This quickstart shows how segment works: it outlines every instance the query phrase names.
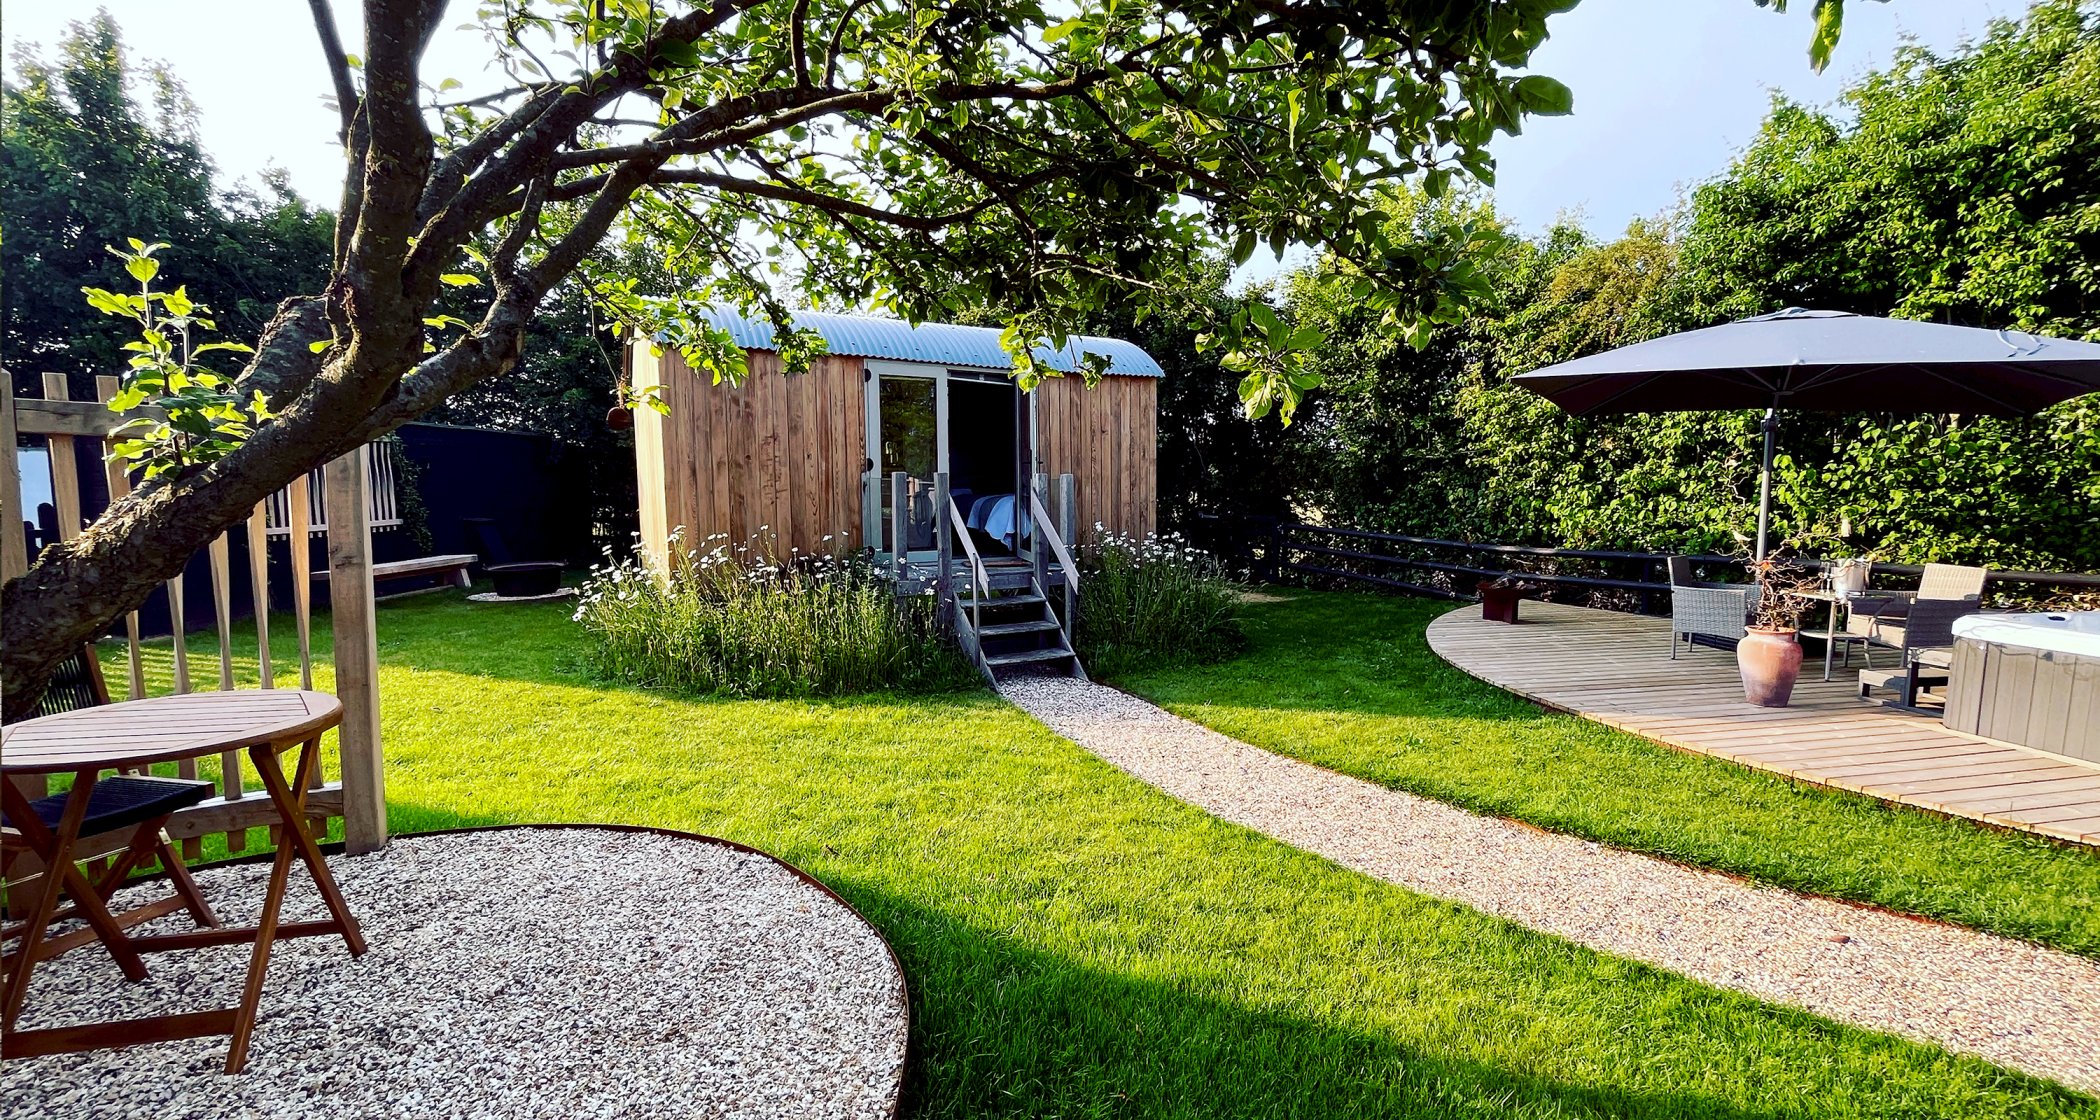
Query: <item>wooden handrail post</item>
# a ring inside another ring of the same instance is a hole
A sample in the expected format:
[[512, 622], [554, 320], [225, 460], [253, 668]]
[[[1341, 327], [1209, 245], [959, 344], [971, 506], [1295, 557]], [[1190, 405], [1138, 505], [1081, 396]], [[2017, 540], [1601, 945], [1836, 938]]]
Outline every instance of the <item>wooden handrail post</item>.
[[1044, 473], [1036, 473], [1030, 476], [1030, 492], [1031, 512], [1029, 530], [1031, 542], [1031, 557], [1037, 583], [1047, 597], [1048, 589], [1049, 545], [1039, 527], [1048, 523], [1047, 501], [1048, 475]]
[[[361, 448], [328, 463], [324, 469], [324, 499], [330, 522], [327, 534], [336, 691], [345, 709], [339, 732], [346, 850], [354, 855], [384, 847], [388, 838], [377, 673], [375, 606], [370, 561], [369, 461]], [[306, 543], [295, 539], [295, 550]]]
[[908, 538], [907, 527], [908, 485], [909, 475], [899, 470], [891, 475], [892, 498], [891, 535], [893, 562], [897, 577], [901, 580], [907, 572]]
[[937, 565], [935, 580], [938, 624], [945, 629], [953, 626], [952, 611], [953, 607], [951, 570], [953, 525], [950, 516], [951, 499], [950, 476], [948, 472], [936, 472], [935, 479], [934, 510]]
[[1060, 535], [1068, 549], [1077, 548], [1079, 541], [1077, 530], [1076, 479], [1074, 474], [1068, 472], [1058, 475], [1056, 521]]

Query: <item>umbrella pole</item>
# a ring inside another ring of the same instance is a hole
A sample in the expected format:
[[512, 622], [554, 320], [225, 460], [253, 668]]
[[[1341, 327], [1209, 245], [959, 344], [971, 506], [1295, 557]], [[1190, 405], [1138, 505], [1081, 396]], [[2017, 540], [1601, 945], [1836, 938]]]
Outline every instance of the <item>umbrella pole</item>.
[[1762, 425], [1763, 443], [1758, 520], [1757, 525], [1755, 559], [1762, 560], [1768, 556], [1768, 544], [1772, 507], [1772, 478], [1775, 454], [1776, 432], [1776, 408], [1767, 408]]

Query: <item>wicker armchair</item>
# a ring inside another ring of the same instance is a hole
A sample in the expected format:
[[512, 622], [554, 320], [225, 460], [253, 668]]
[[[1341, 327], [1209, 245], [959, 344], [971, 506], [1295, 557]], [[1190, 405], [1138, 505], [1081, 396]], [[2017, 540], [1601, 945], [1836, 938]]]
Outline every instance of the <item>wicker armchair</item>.
[[1747, 618], [1758, 600], [1759, 588], [1754, 584], [1730, 584], [1695, 580], [1691, 558], [1673, 555], [1667, 559], [1671, 589], [1672, 629], [1671, 659], [1677, 658], [1679, 638], [1683, 640], [1688, 651], [1703, 638], [1711, 644], [1731, 646], [1745, 635]]
[[1917, 711], [1919, 695], [1926, 687], [1946, 684], [1950, 678], [1951, 648], [1954, 644], [1953, 625], [1958, 618], [1978, 612], [1977, 599], [1920, 599], [1911, 603], [1903, 625], [1886, 628], [1883, 634], [1894, 642], [1877, 643], [1899, 651], [1896, 671], [1876, 672], [1870, 668], [1860, 673], [1859, 694], [1865, 699], [1875, 687], [1891, 687], [1899, 693], [1894, 706]]
[[[1953, 617], [1976, 610], [1989, 574], [1987, 568], [1928, 563], [1924, 569], [1917, 591], [1869, 591], [1849, 601], [1844, 633], [1862, 641], [1870, 669], [1874, 648], [1903, 651], [1950, 646], [1951, 639], [1937, 640], [1938, 630], [1930, 624], [1926, 633], [1915, 639], [1907, 633], [1912, 614], [1923, 603], [1951, 603], [1967, 605]], [[1937, 619], [1946, 612], [1933, 611], [1930, 618]]]

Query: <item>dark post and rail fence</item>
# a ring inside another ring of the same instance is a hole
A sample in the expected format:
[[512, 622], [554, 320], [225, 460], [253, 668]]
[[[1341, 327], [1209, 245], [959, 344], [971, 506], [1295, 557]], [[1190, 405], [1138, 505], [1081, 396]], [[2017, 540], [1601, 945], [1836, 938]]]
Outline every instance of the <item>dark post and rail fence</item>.
[[[1641, 551], [1576, 549], [1441, 539], [1314, 524], [1271, 517], [1197, 514], [1195, 530], [1215, 552], [1245, 568], [1259, 582], [1279, 582], [1292, 575], [1318, 577], [1461, 601], [1474, 601], [1476, 582], [1509, 576], [1547, 589], [1585, 591], [1615, 607], [1647, 613], [1668, 608], [1667, 554]], [[1990, 581], [2002, 590], [2100, 592], [2100, 574], [1991, 570]], [[1872, 570], [1877, 582], [1916, 582], [1921, 566], [1877, 562]], [[1742, 558], [1702, 553], [1690, 559], [1715, 573], [1742, 567]], [[1824, 567], [1826, 560], [1804, 559], [1808, 566]]]

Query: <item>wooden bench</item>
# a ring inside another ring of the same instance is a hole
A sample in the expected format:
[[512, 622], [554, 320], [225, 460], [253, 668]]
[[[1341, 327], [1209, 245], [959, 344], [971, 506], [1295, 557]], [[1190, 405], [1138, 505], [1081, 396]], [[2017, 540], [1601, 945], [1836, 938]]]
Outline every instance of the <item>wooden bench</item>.
[[[405, 560], [371, 564], [372, 579], [375, 584], [393, 580], [443, 574], [456, 587], [464, 589], [470, 586], [468, 567], [479, 560], [476, 554], [444, 554]], [[325, 582], [329, 573], [324, 569], [313, 572], [314, 580]]]

